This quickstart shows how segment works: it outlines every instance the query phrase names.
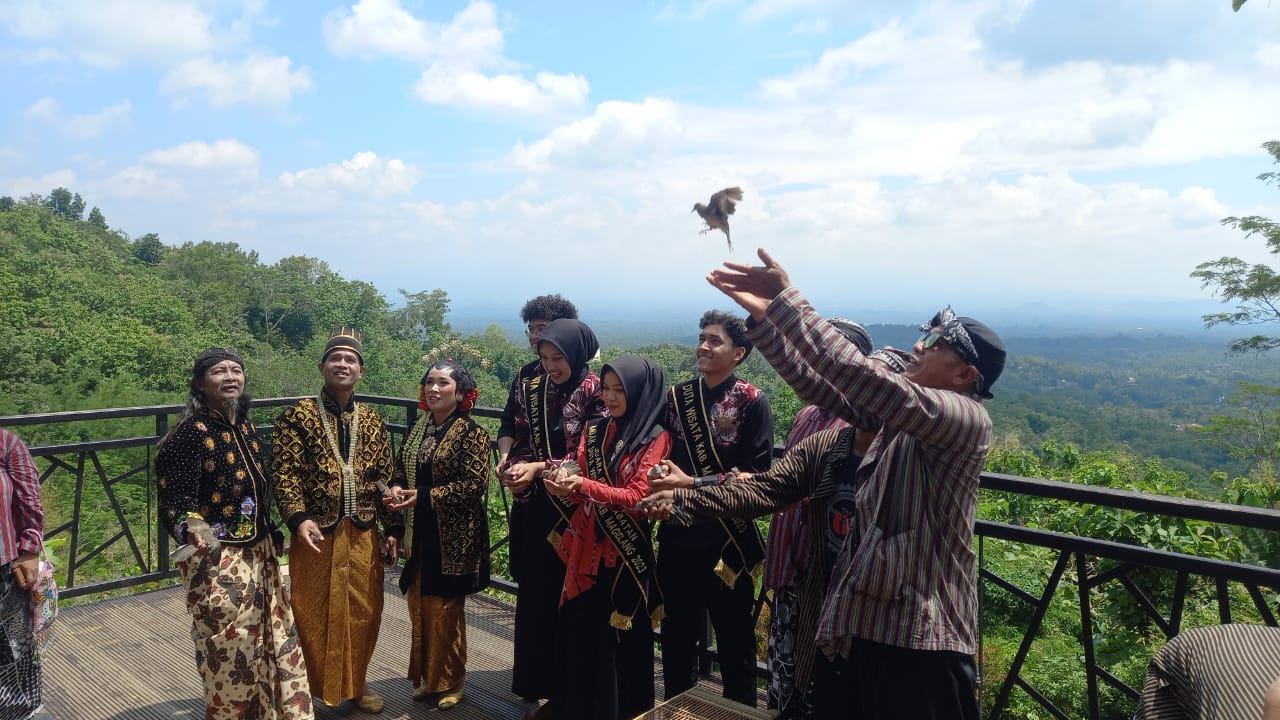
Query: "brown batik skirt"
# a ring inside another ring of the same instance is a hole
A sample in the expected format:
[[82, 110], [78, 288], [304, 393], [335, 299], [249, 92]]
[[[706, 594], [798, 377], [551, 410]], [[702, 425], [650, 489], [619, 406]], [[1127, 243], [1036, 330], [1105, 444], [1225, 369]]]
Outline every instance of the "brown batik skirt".
[[198, 555], [178, 564], [187, 595], [188, 610], [192, 617], [197, 666], [203, 678], [207, 720], [258, 718], [262, 720], [312, 720], [312, 702], [293, 616], [286, 598], [280, 566], [270, 536], [250, 546], [224, 546], [217, 552]]

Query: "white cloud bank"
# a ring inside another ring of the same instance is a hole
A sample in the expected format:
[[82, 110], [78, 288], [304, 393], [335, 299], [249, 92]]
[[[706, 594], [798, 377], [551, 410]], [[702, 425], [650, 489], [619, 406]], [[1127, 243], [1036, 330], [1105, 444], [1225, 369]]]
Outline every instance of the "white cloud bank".
[[25, 117], [47, 123], [59, 128], [66, 134], [74, 139], [83, 140], [93, 139], [109, 128], [128, 125], [131, 121], [132, 105], [129, 99], [115, 105], [105, 107], [94, 113], [69, 116], [64, 116], [58, 101], [52, 97], [44, 97], [36, 102], [25, 111]]
[[530, 78], [522, 73], [508, 71], [517, 65], [504, 56], [504, 35], [497, 23], [497, 12], [492, 2], [474, 0], [445, 24], [421, 20], [404, 9], [398, 0], [362, 0], [350, 8], [334, 10], [324, 18], [323, 29], [327, 48], [340, 57], [372, 58], [386, 55], [425, 65], [413, 93], [426, 103], [474, 109], [508, 110], [531, 115], [545, 115], [583, 106], [589, 93], [589, 84], [581, 74], [539, 71]]
[[290, 57], [244, 50], [254, 20], [261, 11], [261, 3], [244, 2], [240, 17], [220, 19], [212, 13], [217, 3], [170, 0], [68, 0], [54, 3], [37, 0], [10, 0], [0, 5], [0, 23], [15, 37], [45, 46], [7, 50], [18, 62], [55, 61], [69, 56], [89, 65], [109, 71], [137, 64], [165, 72], [160, 87], [181, 105], [200, 95], [214, 108], [245, 105], [279, 112], [288, 106], [295, 92], [312, 88], [309, 68], [292, 69]]

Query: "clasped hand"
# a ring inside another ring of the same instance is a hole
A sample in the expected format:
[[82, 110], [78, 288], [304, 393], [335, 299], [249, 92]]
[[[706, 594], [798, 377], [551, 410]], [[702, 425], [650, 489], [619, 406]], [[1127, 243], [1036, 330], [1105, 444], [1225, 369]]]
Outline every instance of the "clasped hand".
[[514, 493], [523, 492], [545, 467], [545, 463], [540, 462], [529, 462], [515, 463], [507, 470], [503, 479], [504, 484]]
[[557, 468], [553, 473], [545, 477], [543, 481], [548, 492], [558, 497], [565, 497], [578, 490], [583, 482], [583, 478], [576, 474], [570, 475], [563, 469]]

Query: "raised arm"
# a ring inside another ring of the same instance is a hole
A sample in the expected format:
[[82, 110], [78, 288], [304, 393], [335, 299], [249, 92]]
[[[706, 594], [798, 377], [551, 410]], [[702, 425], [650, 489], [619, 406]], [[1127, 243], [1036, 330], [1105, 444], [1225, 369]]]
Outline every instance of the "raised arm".
[[[834, 429], [813, 434], [786, 453], [769, 470], [752, 475], [748, 478], [716, 486], [677, 489], [673, 491], [672, 500], [677, 513], [673, 518], [678, 522], [684, 519], [697, 520], [733, 517], [747, 519], [757, 517], [788, 506], [810, 495], [821, 479], [825, 456], [834, 448], [842, 430]], [[687, 517], [682, 518], [680, 511]]]
[[815, 310], [794, 287], [780, 293], [767, 307], [765, 318], [788, 342], [794, 354], [790, 357], [766, 356], [788, 383], [806, 388], [818, 387], [816, 396], [807, 396], [797, 391], [801, 398], [815, 403], [822, 395], [839, 394], [857, 413], [867, 413], [927, 444], [968, 451], [974, 450], [974, 438], [989, 435], [990, 419], [977, 400], [955, 392], [923, 387], [902, 376], [877, 367]]

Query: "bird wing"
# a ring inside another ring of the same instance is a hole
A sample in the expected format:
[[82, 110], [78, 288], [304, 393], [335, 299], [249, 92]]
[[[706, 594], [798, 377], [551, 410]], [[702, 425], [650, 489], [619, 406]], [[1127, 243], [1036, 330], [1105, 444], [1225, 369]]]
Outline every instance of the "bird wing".
[[723, 215], [730, 215], [735, 213], [735, 203], [742, 200], [743, 196], [743, 192], [740, 187], [731, 187], [720, 191], [712, 195], [710, 205]]

